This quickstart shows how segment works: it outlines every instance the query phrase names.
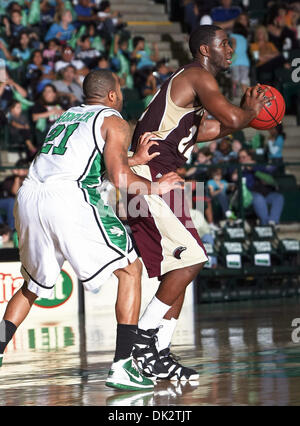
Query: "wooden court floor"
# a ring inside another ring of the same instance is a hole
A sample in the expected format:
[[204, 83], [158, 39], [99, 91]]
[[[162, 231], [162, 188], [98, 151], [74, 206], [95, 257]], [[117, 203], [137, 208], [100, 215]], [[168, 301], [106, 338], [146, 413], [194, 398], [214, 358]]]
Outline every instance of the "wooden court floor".
[[180, 344], [180, 340], [171, 350], [181, 357], [182, 364], [196, 368], [200, 374], [199, 382], [186, 383], [163, 381], [157, 383], [153, 392], [119, 392], [105, 387], [105, 380], [113, 355], [113, 350], [101, 345], [101, 339], [95, 338], [95, 330], [89, 334], [89, 324], [78, 321], [61, 324], [45, 324], [40, 330], [30, 329], [26, 331], [26, 345], [23, 340], [11, 342], [4, 359], [3, 365], [0, 369], [0, 406], [152, 406], [182, 406], [191, 407], [207, 405], [220, 406], [262, 406], [290, 406], [300, 405], [300, 321], [299, 296], [293, 298], [207, 304], [197, 305], [194, 314], [194, 323], [191, 331], [194, 335], [192, 340], [193, 344]]

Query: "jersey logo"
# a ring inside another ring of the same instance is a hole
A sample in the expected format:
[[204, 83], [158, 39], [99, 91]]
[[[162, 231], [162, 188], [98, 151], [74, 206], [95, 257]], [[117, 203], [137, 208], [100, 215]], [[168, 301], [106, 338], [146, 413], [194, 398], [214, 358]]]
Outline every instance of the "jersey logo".
[[187, 249], [187, 247], [181, 246], [177, 247], [173, 252], [173, 256], [177, 259], [181, 259], [181, 253]]
[[118, 227], [117, 226], [113, 226], [113, 227], [109, 229], [110, 233], [114, 235], [117, 235], [119, 237], [123, 235], [124, 233], [124, 231]]

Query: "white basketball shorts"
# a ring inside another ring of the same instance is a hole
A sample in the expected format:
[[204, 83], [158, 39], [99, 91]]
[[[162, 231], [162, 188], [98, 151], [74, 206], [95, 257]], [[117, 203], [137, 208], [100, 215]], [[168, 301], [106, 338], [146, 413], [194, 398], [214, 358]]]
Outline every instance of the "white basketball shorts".
[[44, 298], [50, 297], [65, 260], [68, 261], [87, 290], [95, 291], [104, 283], [115, 270], [126, 267], [130, 263], [134, 262], [137, 257], [130, 238], [124, 226], [115, 215], [112, 209], [103, 203], [100, 195], [95, 188], [91, 188], [91, 194], [78, 187], [77, 183], [69, 182], [38, 183], [25, 180], [17, 195], [14, 212], [19, 240], [20, 259], [22, 264], [21, 271], [30, 291]]

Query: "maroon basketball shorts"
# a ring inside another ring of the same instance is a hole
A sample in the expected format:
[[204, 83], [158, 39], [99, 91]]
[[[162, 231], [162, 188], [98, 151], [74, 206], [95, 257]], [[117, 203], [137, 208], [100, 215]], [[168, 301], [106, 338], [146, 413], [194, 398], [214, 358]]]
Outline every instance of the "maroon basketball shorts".
[[[163, 196], [155, 195], [151, 195], [128, 197], [127, 202], [127, 216], [137, 247], [148, 272], [149, 278], [155, 277], [159, 277], [170, 271], [208, 261], [204, 247], [191, 219], [187, 201], [184, 197], [184, 193], [183, 189], [177, 189]], [[154, 172], [151, 173], [150, 168], [146, 165], [132, 167], [133, 172], [151, 181], [155, 180]]]

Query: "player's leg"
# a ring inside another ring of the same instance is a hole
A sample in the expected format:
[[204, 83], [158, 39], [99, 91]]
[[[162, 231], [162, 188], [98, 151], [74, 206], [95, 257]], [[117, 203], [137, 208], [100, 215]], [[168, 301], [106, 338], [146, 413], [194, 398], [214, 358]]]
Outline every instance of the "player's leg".
[[[188, 284], [195, 278], [202, 268], [203, 264], [199, 264], [168, 272], [163, 278], [156, 294], [147, 307], [139, 322], [139, 327], [146, 329], [146, 330], [153, 327], [158, 329], [157, 336], [157, 347], [159, 354], [160, 360], [168, 370], [167, 376], [158, 374], [157, 377], [173, 380], [196, 380], [199, 376], [195, 370], [187, 368], [178, 363], [178, 359], [171, 354], [170, 349], [171, 340], [176, 326], [177, 320], [180, 314], [184, 300], [185, 291]], [[163, 307], [166, 311], [164, 314]]]
[[17, 328], [24, 320], [27, 316], [33, 304], [37, 297], [38, 296], [27, 289], [27, 284], [28, 283], [24, 282], [23, 286], [17, 291], [8, 303], [3, 319], [0, 324], [0, 367], [2, 363], [3, 355], [4, 351], [7, 345], [12, 338]]
[[114, 359], [106, 383], [107, 386], [119, 389], [130, 390], [135, 390], [152, 389], [154, 385], [152, 381], [140, 373], [131, 354], [135, 343], [140, 340], [138, 326], [137, 326], [140, 309], [141, 295], [141, 281], [142, 265], [137, 258], [133, 263], [124, 268], [113, 271], [118, 279], [118, 292], [115, 310], [116, 312], [117, 326], [116, 347]]

